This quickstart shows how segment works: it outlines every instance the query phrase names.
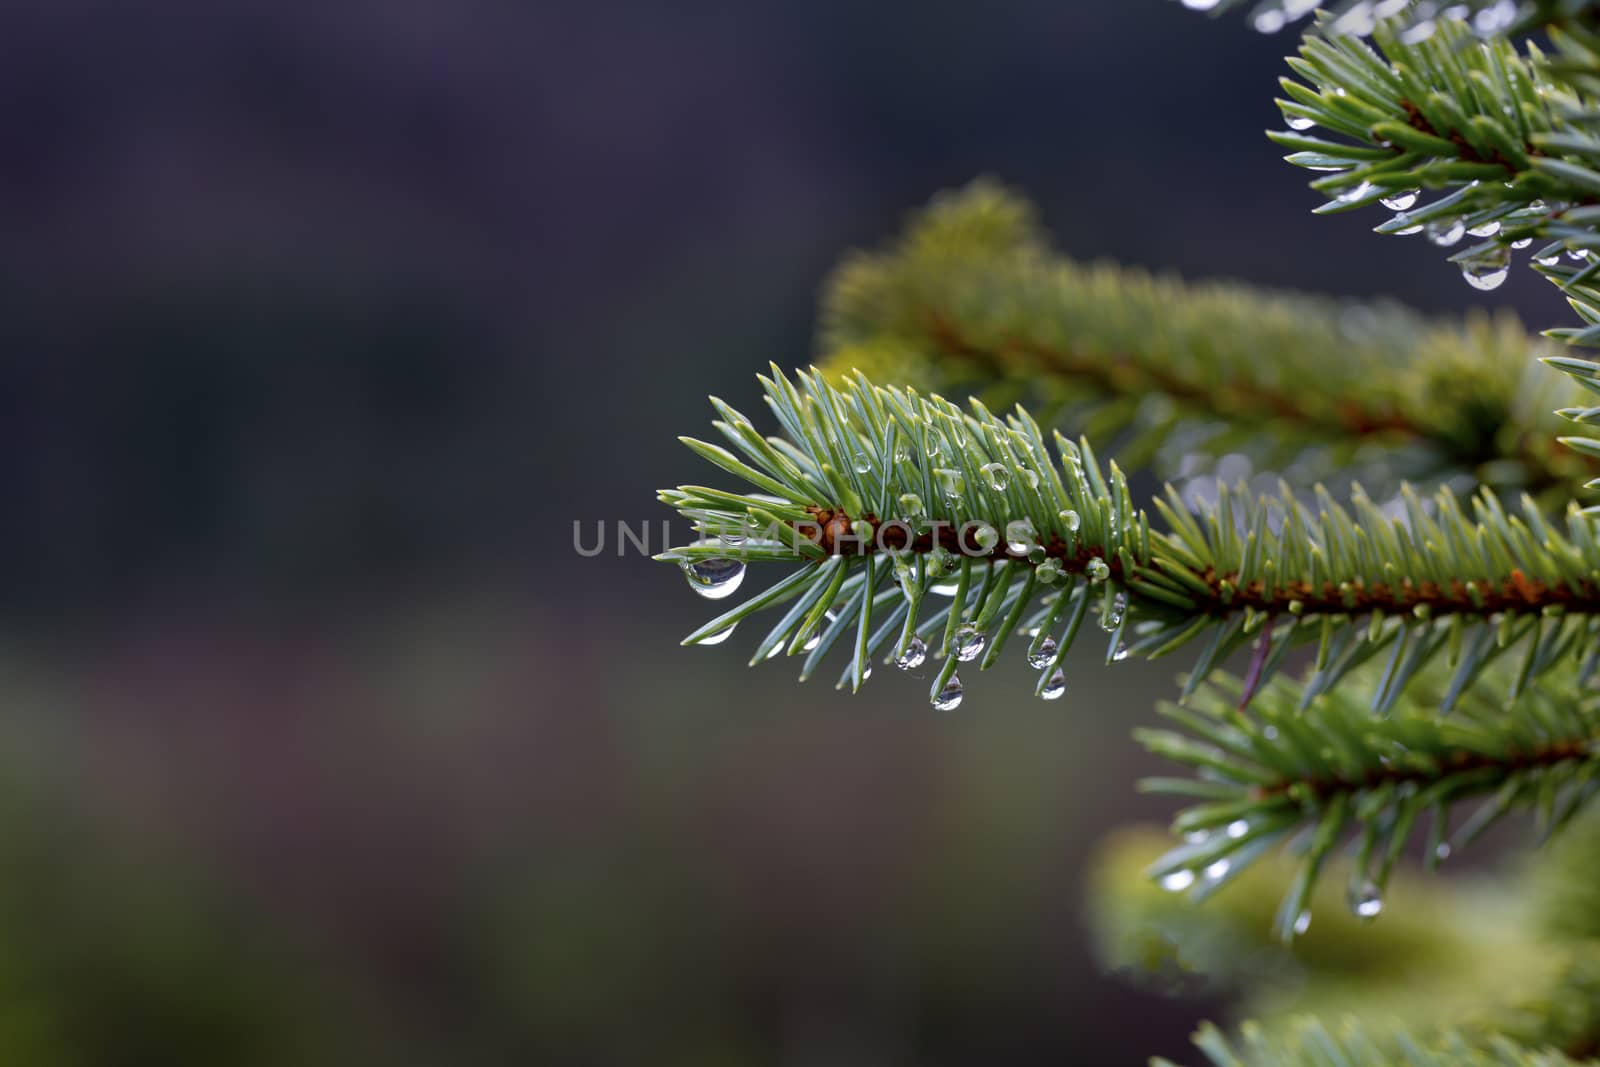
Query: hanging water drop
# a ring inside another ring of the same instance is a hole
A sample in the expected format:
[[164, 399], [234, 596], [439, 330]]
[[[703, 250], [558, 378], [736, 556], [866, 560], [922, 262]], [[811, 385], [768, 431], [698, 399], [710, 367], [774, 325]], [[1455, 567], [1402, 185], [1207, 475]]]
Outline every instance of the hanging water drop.
[[1467, 229], [1465, 233], [1474, 237], [1485, 238], [1494, 236], [1500, 232], [1501, 225], [1499, 221], [1492, 220]]
[[904, 651], [897, 657], [895, 664], [901, 671], [909, 671], [922, 666], [926, 659], [926, 644], [920, 637], [913, 636]]
[[977, 658], [982, 653], [988, 637], [973, 624], [968, 623], [959, 628], [954, 637], [955, 655], [960, 662], [969, 662]]
[[1009, 484], [1009, 469], [1004, 465], [997, 462], [983, 465], [980, 469], [992, 489], [997, 492], [1004, 492]]
[[1275, 10], [1267, 10], [1259, 13], [1255, 16], [1252, 25], [1256, 31], [1265, 34], [1274, 34], [1280, 31], [1287, 23], [1287, 17], [1283, 12]]
[[1362, 919], [1374, 919], [1382, 912], [1384, 905], [1379, 887], [1370, 877], [1351, 889], [1350, 908], [1353, 914]]
[[1515, 250], [1521, 250], [1527, 248], [1532, 244], [1533, 238], [1529, 237], [1516, 240], [1511, 242], [1510, 247]]
[[896, 463], [905, 463], [910, 460], [911, 454], [909, 446], [903, 443], [896, 445], [894, 452], [894, 459]]
[[1050, 676], [1040, 691], [1041, 698], [1047, 701], [1052, 701], [1060, 698], [1066, 690], [1066, 677], [1063, 669], [1057, 668]]
[[1560, 261], [1560, 253], [1558, 251], [1548, 255], [1534, 255], [1533, 262], [1540, 266], [1549, 267], [1555, 266]]
[[747, 542], [747, 534], [741, 529], [729, 528], [718, 535], [721, 542], [731, 548], [738, 548]]
[[714, 558], [685, 561], [681, 566], [690, 587], [703, 597], [714, 600], [724, 599], [737, 591], [745, 575], [746, 567], [744, 561], [728, 558]]
[[1039, 644], [1037, 649], [1029, 652], [1027, 659], [1030, 666], [1035, 669], [1042, 669], [1048, 666], [1055, 658], [1058, 648], [1057, 642], [1053, 638], [1047, 637]]
[[1162, 889], [1171, 892], [1182, 892], [1194, 884], [1196, 877], [1192, 870], [1180, 870], [1161, 877], [1158, 883]]
[[1425, 228], [1428, 239], [1438, 247], [1448, 247], [1459, 243], [1465, 233], [1465, 229], [1460, 219], [1441, 221], [1428, 223]]
[[1087, 564], [1085, 570], [1092, 583], [1099, 583], [1105, 581], [1110, 575], [1110, 568], [1100, 557], [1094, 557]]
[[1109, 604], [1103, 606], [1100, 618], [1100, 624], [1103, 630], [1110, 632], [1118, 628], [1122, 623], [1125, 615], [1127, 604], [1127, 598], [1124, 592], [1119, 591], [1114, 595]]
[[1335, 200], [1340, 203], [1355, 203], [1371, 195], [1375, 188], [1369, 181], [1363, 181], [1357, 185], [1337, 193]]
[[1112, 654], [1111, 658], [1112, 662], [1121, 662], [1127, 660], [1130, 654], [1130, 650], [1126, 644], [1120, 644]]
[[1579, 263], [1583, 263], [1587, 261], [1587, 252], [1583, 249], [1571, 249], [1566, 252], [1567, 258], [1571, 261]]
[[958, 675], [953, 675], [946, 686], [931, 698], [931, 703], [934, 708], [941, 711], [952, 711], [959, 707], [962, 702], [964, 693], [962, 683]]
[[1398, 212], [1404, 211], [1412, 207], [1417, 201], [1419, 194], [1419, 190], [1412, 190], [1395, 193], [1381, 198], [1380, 202], [1385, 208]]
[[1030, 520], [1026, 519], [1012, 521], [1007, 524], [1005, 533], [1008, 553], [1015, 556], [1025, 556], [1034, 545], [1037, 534]]
[[821, 642], [822, 634], [836, 619], [836, 614], [831, 611], [825, 613], [823, 622], [818, 628], [807, 640], [802, 647], [802, 651], [809, 652], [814, 651]]
[[959, 582], [955, 580], [935, 583], [930, 586], [928, 591], [933, 594], [946, 597], [954, 597], [959, 589]]
[[1308, 930], [1311, 923], [1311, 912], [1308, 910], [1303, 910], [1296, 918], [1293, 927], [1293, 931], [1295, 935], [1303, 935]]
[[1484, 255], [1463, 261], [1460, 265], [1464, 279], [1473, 287], [1482, 291], [1488, 291], [1499, 287], [1508, 277], [1510, 256], [1509, 250], [1503, 247], [1498, 247]]
[[729, 626], [715, 634], [708, 637], [704, 638], [696, 643], [703, 647], [708, 647], [718, 645], [725, 642], [733, 635], [737, 624]]

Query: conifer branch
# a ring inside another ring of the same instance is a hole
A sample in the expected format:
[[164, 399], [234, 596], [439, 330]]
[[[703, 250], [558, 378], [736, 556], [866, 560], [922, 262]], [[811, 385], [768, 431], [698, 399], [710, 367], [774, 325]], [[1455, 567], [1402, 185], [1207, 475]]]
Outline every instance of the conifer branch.
[[1276, 33], [1295, 20], [1315, 11], [1319, 16], [1319, 23], [1329, 34], [1362, 36], [1373, 33], [1385, 18], [1393, 18], [1392, 24], [1419, 41], [1434, 33], [1435, 16], [1459, 17], [1473, 26], [1480, 36], [1526, 34], [1545, 27], [1570, 25], [1593, 20], [1596, 6], [1593, 0], [1400, 0], [1181, 0], [1185, 7], [1219, 14], [1252, 5], [1251, 24], [1261, 33]]
[[816, 373], [799, 375], [798, 387], [777, 369], [762, 381], [786, 437], [762, 437], [746, 417], [717, 400], [719, 432], [744, 455], [688, 438], [689, 447], [757, 491], [734, 492], [691, 486], [661, 492], [661, 499], [698, 525], [702, 539], [665, 552], [703, 593], [732, 593], [748, 559], [802, 564], [776, 585], [692, 633], [685, 643], [717, 643], [743, 618], [767, 607], [796, 602], [756, 650], [755, 662], [781, 651], [808, 653], [803, 679], [840, 638], [855, 633], [850, 663], [840, 682], [858, 690], [880, 650], [897, 663], [918, 666], [929, 649], [946, 659], [932, 686], [935, 704], [960, 698], [957, 663], [978, 659], [986, 670], [1018, 629], [1032, 635], [1028, 662], [1041, 670], [1038, 693], [1054, 698], [1066, 687], [1060, 664], [1092, 611], [1110, 637], [1107, 662], [1136, 653], [1157, 657], [1197, 641], [1204, 648], [1191, 675], [1189, 692], [1232, 652], [1254, 642], [1259, 654], [1242, 702], [1274, 675], [1293, 646], [1318, 643], [1308, 700], [1382, 652], [1390, 664], [1376, 710], [1388, 710], [1412, 678], [1447, 652], [1458, 665], [1449, 696], [1453, 702], [1489, 663], [1513, 650], [1521, 663], [1518, 690], [1591, 641], [1600, 617], [1600, 543], [1589, 521], [1573, 508], [1561, 524], [1548, 523], [1529, 501], [1518, 517], [1485, 492], [1467, 507], [1445, 489], [1427, 501], [1406, 490], [1389, 514], [1359, 492], [1347, 508], [1319, 488], [1314, 509], [1288, 489], [1262, 498], [1220, 487], [1216, 502], [1193, 513], [1174, 489], [1153, 503], [1166, 529], [1154, 528], [1115, 463], [1103, 470], [1089, 443], [1056, 436], [1054, 460], [1035, 421], [1022, 409], [1002, 420], [975, 401], [969, 413], [936, 396], [876, 386], [860, 374], [838, 387]]
[[[1212, 1024], [1204, 1024], [1194, 1037], [1195, 1045], [1213, 1067], [1394, 1067], [1397, 1063], [1410, 1067], [1568, 1067], [1587, 1060], [1573, 1059], [1557, 1049], [1526, 1049], [1505, 1038], [1492, 1039], [1485, 1045], [1476, 1045], [1459, 1033], [1446, 1033], [1430, 1040], [1420, 1039], [1398, 1026], [1370, 1027], [1351, 1019], [1332, 1030], [1315, 1018], [1306, 1018], [1287, 1035], [1271, 1035], [1258, 1026], [1246, 1024], [1237, 1039], [1230, 1039]], [[1152, 1061], [1153, 1067], [1176, 1067], [1170, 1061], [1159, 1058]]]
[[[1205, 897], [1238, 876], [1272, 847], [1297, 835], [1302, 865], [1280, 908], [1276, 929], [1288, 941], [1310, 923], [1309, 901], [1324, 864], [1347, 838], [1357, 853], [1349, 887], [1352, 901], [1371, 901], [1375, 916], [1395, 862], [1413, 835], [1429, 822], [1427, 858], [1433, 864], [1459, 851], [1499, 819], [1515, 811], [1533, 810], [1542, 836], [1563, 827], [1600, 789], [1600, 698], [1586, 686], [1593, 665], [1577, 663], [1570, 653], [1544, 684], [1526, 689], [1511, 665], [1497, 665], [1489, 681], [1453, 704], [1453, 715], [1438, 714], [1450, 684], [1442, 673], [1426, 680], [1382, 717], [1374, 717], [1369, 693], [1393, 684], [1392, 671], [1365, 670], [1338, 689], [1306, 701], [1306, 687], [1279, 679], [1258, 695], [1248, 711], [1238, 708], [1239, 684], [1224, 681], [1203, 688], [1187, 707], [1163, 706], [1162, 713], [1176, 728], [1137, 732], [1150, 750], [1199, 771], [1196, 779], [1152, 779], [1145, 789], [1191, 796], [1203, 801], [1179, 814], [1173, 829], [1192, 838], [1160, 859], [1150, 871], [1164, 886]], [[1452, 833], [1450, 816], [1458, 804], [1483, 801]]]
[[838, 375], [858, 367], [877, 377], [953, 394], [969, 391], [997, 405], [1022, 400], [1049, 422], [1076, 426], [1098, 441], [1110, 442], [1129, 468], [1153, 461], [1164, 476], [1192, 475], [1197, 452], [1244, 452], [1259, 469], [1285, 469], [1297, 485], [1352, 476], [1381, 492], [1399, 479], [1441, 481], [1464, 474], [1486, 485], [1566, 498], [1573, 481], [1600, 474], [1600, 460], [1563, 450], [1553, 440], [1562, 424], [1550, 410], [1579, 403], [1583, 393], [1531, 364], [1549, 350], [1509, 318], [1474, 317], [1464, 326], [1439, 325], [1391, 304], [1363, 305], [1221, 283], [1189, 284], [1108, 265], [1084, 267], [1050, 253], [1029, 204], [982, 180], [957, 193], [941, 195], [883, 252], [853, 257], [835, 274], [823, 306], [824, 367]]

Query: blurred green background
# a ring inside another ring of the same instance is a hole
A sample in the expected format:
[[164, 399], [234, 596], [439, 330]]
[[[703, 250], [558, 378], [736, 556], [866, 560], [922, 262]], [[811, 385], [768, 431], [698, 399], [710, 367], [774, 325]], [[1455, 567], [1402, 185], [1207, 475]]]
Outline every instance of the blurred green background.
[[[1034, 197], [1071, 254], [1344, 293], [1387, 293], [1441, 312], [1481, 301], [1430, 246], [1373, 238], [1366, 219], [1313, 220], [1315, 197], [1261, 136], [1289, 41], [1192, 15], [1171, 1], [696, 5], [428, 0], [125, 4], [107, 0], [15, 0], [0, 7], [0, 469], [0, 1063], [55, 1064], [850, 1064], [1135, 1063], [1151, 1052], [1181, 1055], [1192, 1023], [1222, 1006], [1146, 994], [1093, 966], [1082, 911], [1088, 853], [1109, 828], [1167, 813], [1130, 784], [1146, 765], [1126, 733], [1168, 689], [1168, 668], [1111, 671], [1078, 661], [1066, 701], [1035, 702], [1019, 669], [973, 680], [963, 710], [936, 716], [920, 680], [882, 676], [854, 700], [774, 664], [748, 671], [749, 634], [713, 650], [676, 647], [707, 611], [674, 570], [633, 555], [579, 558], [572, 524], [661, 522], [655, 488], [715, 476], [673, 440], [707, 424], [709, 391], [754, 411], [758, 368], [807, 361], [818, 283], [843, 250], [882, 239], [935, 190], [992, 172]], [[1560, 301], [1526, 271], [1492, 297], [1553, 323]]]

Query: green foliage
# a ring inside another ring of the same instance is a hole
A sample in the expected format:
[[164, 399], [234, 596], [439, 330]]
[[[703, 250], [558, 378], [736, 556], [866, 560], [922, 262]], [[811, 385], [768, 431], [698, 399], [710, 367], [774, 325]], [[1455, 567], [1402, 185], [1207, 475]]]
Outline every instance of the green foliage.
[[[724, 446], [684, 439], [738, 485], [665, 489], [660, 498], [696, 524], [697, 540], [664, 553], [708, 597], [733, 593], [751, 561], [789, 566], [774, 585], [695, 630], [685, 643], [718, 643], [760, 610], [783, 609], [751, 660], [803, 654], [805, 679], [841, 641], [849, 648], [839, 685], [860, 689], [877, 655], [906, 669], [936, 660], [930, 700], [946, 711], [962, 701], [961, 663], [987, 669], [1018, 639], [1047, 700], [1064, 694], [1063, 659], [1092, 615], [1107, 638], [1107, 662], [1199, 650], [1162, 728], [1136, 731], [1150, 752], [1190, 773], [1146, 779], [1144, 789], [1188, 799], [1173, 825], [1183, 843], [1145, 864], [1151, 886], [1130, 892], [1118, 859], [1095, 905], [1107, 957], [1185, 979], [1199, 971], [1244, 988], [1257, 1019], [1232, 1040], [1208, 1026], [1196, 1043], [1213, 1064], [1567, 1064], [1600, 1051], [1600, 962], [1594, 806], [1600, 736], [1600, 545], [1592, 512], [1569, 498], [1580, 480], [1600, 488], [1600, 439], [1558, 435], [1559, 419], [1600, 424], [1600, 364], [1530, 338], [1510, 318], [1439, 324], [1388, 304], [1356, 304], [1074, 263], [1052, 252], [1025, 203], [982, 181], [934, 201], [891, 246], [843, 264], [824, 299], [822, 370], [762, 378], [777, 434], [715, 399]], [[1382, 233], [1425, 233], [1450, 256], [1477, 289], [1498, 286], [1521, 249], [1564, 292], [1583, 324], [1547, 332], [1568, 344], [1600, 347], [1600, 4], [1570, 0], [1485, 0], [1468, 4], [1351, 0], [1320, 11], [1283, 83], [1288, 130], [1269, 135], [1316, 178], [1326, 215], [1383, 205]], [[1530, 814], [1539, 840], [1573, 823], [1575, 839], [1488, 896], [1415, 889], [1399, 868], [1409, 852], [1434, 866], [1511, 814]], [[1205, 459], [1241, 452], [1257, 467], [1283, 470], [1276, 489], [1204, 483]], [[1141, 506], [1122, 471], [1145, 466], [1185, 481]], [[1275, 31], [1319, 4], [1270, 0], [1253, 7], [1257, 28]], [[1421, 911], [1374, 938], [1365, 923], [1414, 892]], [[1353, 917], [1310, 922], [1340, 895]], [[1291, 963], [1304, 975], [1302, 1003], [1280, 978]], [[1225, 11], [1244, 2], [1184, 0], [1187, 7]], [[1242, 676], [1221, 674], [1225, 660], [1249, 652]], [[1091, 437], [1122, 460], [1102, 465]], [[1546, 46], [1509, 40], [1537, 28]]]
[[1474, 316], [1465, 324], [1433, 322], [1392, 303], [1361, 303], [1263, 291], [1232, 283], [1191, 284], [1109, 264], [1081, 265], [1052, 253], [1029, 205], [988, 180], [937, 198], [883, 252], [849, 257], [828, 286], [822, 321], [823, 368], [841, 377], [858, 368], [875, 377], [950, 395], [974, 394], [996, 409], [1021, 401], [1046, 422], [1070, 426], [1111, 447], [1129, 469], [1151, 464], [1165, 476], [1197, 476], [1199, 456], [1242, 452], [1260, 470], [1280, 470], [1296, 486], [1357, 480], [1383, 494], [1399, 479], [1436, 483], [1467, 476], [1482, 484], [1563, 500], [1575, 479], [1600, 474], [1600, 462], [1566, 451], [1553, 441], [1562, 424], [1551, 409], [1580, 403], [1585, 392], [1535, 366], [1555, 349], [1530, 338], [1511, 316]]

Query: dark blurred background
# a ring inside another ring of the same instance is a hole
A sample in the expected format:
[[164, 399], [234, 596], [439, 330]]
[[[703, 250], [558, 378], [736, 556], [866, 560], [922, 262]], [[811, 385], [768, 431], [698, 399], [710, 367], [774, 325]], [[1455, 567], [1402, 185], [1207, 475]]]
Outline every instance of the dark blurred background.
[[[397, 0], [226, 3], [17, 0], [0, 5], [0, 865], [0, 1063], [55, 1064], [1133, 1064], [1152, 1052], [1182, 1055], [1191, 1024], [1224, 1003], [1156, 998], [1094, 968], [1082, 912], [1086, 858], [1107, 829], [1168, 811], [1131, 790], [1145, 764], [1126, 734], [1168, 688], [1166, 669], [1106, 671], [1083, 659], [1065, 702], [1032, 701], [1021, 670], [986, 675], [954, 716], [930, 711], [923, 681], [888, 676], [854, 700], [776, 664], [748, 671], [749, 634], [713, 650], [676, 647], [707, 610], [673, 569], [632, 556], [577, 557], [572, 523], [661, 520], [655, 488], [715, 476], [673, 440], [706, 425], [708, 391], [754, 409], [758, 368], [808, 360], [818, 282], [845, 249], [881, 240], [935, 190], [990, 172], [1031, 194], [1070, 253], [1342, 293], [1387, 293], [1440, 312], [1483, 302], [1430, 245], [1374, 238], [1368, 217], [1311, 218], [1316, 197], [1262, 136], [1289, 40], [1193, 15], [1169, 0], [708, 5]], [[1524, 271], [1493, 296], [1543, 325], [1563, 315], [1555, 293]]]

